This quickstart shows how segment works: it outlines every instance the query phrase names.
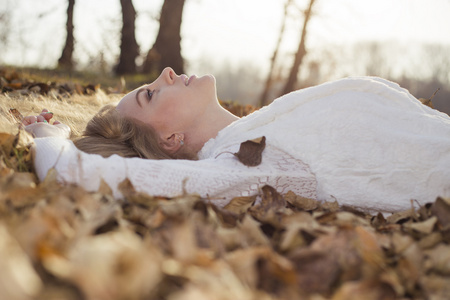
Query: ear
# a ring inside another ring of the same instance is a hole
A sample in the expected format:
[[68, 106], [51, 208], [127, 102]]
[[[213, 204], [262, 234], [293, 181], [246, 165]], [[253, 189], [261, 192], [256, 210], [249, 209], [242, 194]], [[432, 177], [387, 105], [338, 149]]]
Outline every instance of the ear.
[[161, 143], [162, 148], [169, 153], [172, 154], [176, 153], [182, 146], [184, 143], [184, 134], [180, 133], [175, 133], [164, 139]]

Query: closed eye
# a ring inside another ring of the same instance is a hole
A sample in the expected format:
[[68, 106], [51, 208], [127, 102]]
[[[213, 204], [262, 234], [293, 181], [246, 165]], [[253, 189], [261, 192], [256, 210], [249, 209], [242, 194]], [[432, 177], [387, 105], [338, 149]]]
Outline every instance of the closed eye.
[[154, 93], [154, 90], [147, 89], [147, 96], [149, 102], [151, 100]]

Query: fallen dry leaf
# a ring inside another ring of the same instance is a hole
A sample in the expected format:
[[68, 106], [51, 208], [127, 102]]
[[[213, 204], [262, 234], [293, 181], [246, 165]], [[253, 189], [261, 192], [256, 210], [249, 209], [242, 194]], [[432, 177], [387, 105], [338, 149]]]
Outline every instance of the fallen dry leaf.
[[262, 153], [265, 148], [265, 142], [266, 138], [264, 136], [259, 138], [251, 140], [246, 141], [241, 143], [240, 148], [238, 152], [233, 154], [238, 158], [238, 160], [242, 163], [247, 166], [256, 166], [260, 164], [262, 160]]
[[310, 211], [314, 210], [315, 209], [320, 205], [318, 201], [314, 199], [311, 199], [303, 197], [296, 195], [291, 191], [289, 191], [285, 196], [286, 201], [292, 205], [293, 206], [301, 210]]
[[425, 234], [430, 234], [433, 230], [435, 226], [438, 219], [434, 216], [422, 222], [409, 222], [402, 224], [403, 228], [405, 229], [414, 230], [420, 233]]
[[23, 117], [24, 118], [22, 114], [15, 108], [10, 108], [9, 111], [10, 113], [14, 118], [17, 122], [22, 122]]
[[15, 147], [16, 141], [16, 136], [11, 134], [5, 133], [0, 133], [0, 149], [5, 155], [9, 155], [14, 147]]
[[444, 228], [449, 228], [450, 224], [450, 199], [446, 199], [439, 197], [438, 197], [432, 206], [431, 211], [438, 219], [441, 224]]
[[427, 257], [426, 262], [426, 268], [428, 269], [447, 276], [450, 276], [450, 245], [440, 244], [438, 246], [425, 252]]
[[393, 299], [397, 299], [396, 294], [393, 288], [389, 285], [385, 283], [377, 281], [371, 280], [366, 280], [362, 281], [352, 282], [347, 282], [343, 284], [332, 298], [332, 300], [358, 300], [362, 299], [367, 300], [377, 300], [382, 299], [386, 300]]
[[425, 98], [420, 98], [418, 99], [421, 103], [434, 109], [434, 104], [433, 106], [432, 100], [437, 93], [440, 89], [438, 88], [432, 95], [431, 97], [427, 99]]
[[253, 196], [249, 196], [251, 197], [235, 197], [223, 208], [229, 211], [234, 213], [239, 214], [246, 212], [254, 203], [257, 197]]
[[22, 249], [13, 236], [12, 237], [3, 223], [0, 223], [0, 294], [3, 299], [15, 300], [30, 299], [36, 297], [40, 290], [42, 285], [42, 282], [38, 274], [34, 268], [30, 259]]

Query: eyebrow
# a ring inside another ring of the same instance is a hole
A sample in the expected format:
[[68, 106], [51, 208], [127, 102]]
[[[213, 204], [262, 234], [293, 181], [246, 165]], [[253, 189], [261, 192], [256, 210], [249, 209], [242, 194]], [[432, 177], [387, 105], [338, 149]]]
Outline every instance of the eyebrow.
[[142, 108], [142, 106], [139, 100], [139, 94], [147, 89], [144, 87], [140, 88], [136, 93], [135, 98], [138, 105], [138, 106]]

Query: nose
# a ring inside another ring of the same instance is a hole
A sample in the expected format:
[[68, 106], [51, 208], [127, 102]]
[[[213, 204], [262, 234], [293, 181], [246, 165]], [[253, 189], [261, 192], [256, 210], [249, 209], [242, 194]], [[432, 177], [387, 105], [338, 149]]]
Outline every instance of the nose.
[[173, 69], [169, 67], [166, 67], [162, 72], [160, 76], [163, 80], [170, 84], [173, 84], [178, 76], [177, 75]]

